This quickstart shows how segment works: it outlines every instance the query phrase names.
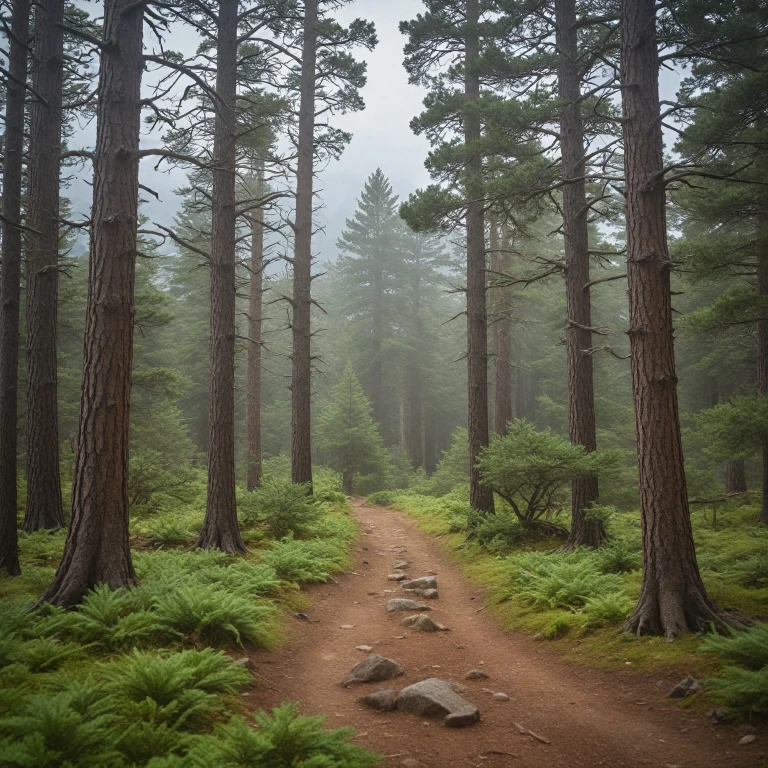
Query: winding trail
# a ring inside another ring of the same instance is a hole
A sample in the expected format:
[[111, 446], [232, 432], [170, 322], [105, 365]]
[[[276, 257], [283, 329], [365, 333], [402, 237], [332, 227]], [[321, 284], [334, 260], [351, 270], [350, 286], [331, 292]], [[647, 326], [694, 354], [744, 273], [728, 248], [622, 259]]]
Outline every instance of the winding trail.
[[[309, 621], [293, 619], [290, 641], [275, 653], [253, 653], [252, 659], [259, 681], [246, 699], [251, 708], [270, 708], [285, 700], [298, 701], [304, 714], [327, 714], [329, 727], [352, 725], [357, 731], [356, 743], [387, 755], [386, 766], [421, 765], [431, 768], [479, 766], [561, 767], [747, 768], [766, 758], [762, 734], [749, 746], [738, 746], [742, 731], [709, 724], [701, 715], [687, 712], [664, 697], [676, 680], [660, 676], [651, 680], [631, 672], [606, 673], [564, 665], [546, 646], [520, 635], [503, 633], [481, 608], [483, 593], [466, 582], [457, 567], [449, 562], [436, 540], [417, 530], [415, 524], [398, 512], [352, 499], [361, 529], [354, 570], [310, 592]], [[362, 705], [358, 698], [377, 689], [401, 688], [429, 676], [459, 682], [466, 688], [461, 694], [479, 706], [482, 721], [466, 729], [444, 728], [439, 722], [396, 711], [380, 713]], [[449, 627], [450, 632], [424, 633], [406, 631], [400, 623], [408, 613], [387, 614], [385, 606], [389, 598], [404, 596], [398, 584], [386, 580], [396, 560], [407, 560], [409, 578], [436, 573], [441, 599], [428, 601], [433, 618]], [[364, 658], [357, 645], [372, 645], [375, 653], [394, 659], [405, 667], [406, 675], [393, 681], [344, 689], [340, 684], [352, 666]], [[467, 671], [481, 667], [490, 679], [464, 680]], [[510, 701], [492, 700], [492, 691], [509, 694]], [[521, 733], [518, 726], [537, 735]]]

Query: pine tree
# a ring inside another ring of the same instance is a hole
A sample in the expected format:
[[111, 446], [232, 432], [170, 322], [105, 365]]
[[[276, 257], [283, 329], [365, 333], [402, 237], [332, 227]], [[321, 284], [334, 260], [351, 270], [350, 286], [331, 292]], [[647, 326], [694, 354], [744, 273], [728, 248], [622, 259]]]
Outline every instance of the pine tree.
[[332, 394], [330, 402], [323, 408], [318, 423], [318, 446], [328, 460], [329, 465], [342, 473], [343, 487], [345, 493], [349, 494], [353, 491], [355, 475], [381, 473], [386, 472], [387, 454], [372, 415], [372, 408], [349, 362]]
[[350, 321], [362, 326], [359, 337], [366, 359], [366, 389], [372, 404], [374, 420], [382, 427], [394, 421], [390, 413], [385, 420], [384, 402], [384, 341], [393, 336], [398, 288], [399, 251], [402, 227], [397, 214], [397, 198], [381, 169], [377, 169], [367, 180], [352, 218], [346, 220], [346, 226], [337, 243], [341, 253], [336, 266], [340, 278], [347, 287], [345, 304], [342, 308]]

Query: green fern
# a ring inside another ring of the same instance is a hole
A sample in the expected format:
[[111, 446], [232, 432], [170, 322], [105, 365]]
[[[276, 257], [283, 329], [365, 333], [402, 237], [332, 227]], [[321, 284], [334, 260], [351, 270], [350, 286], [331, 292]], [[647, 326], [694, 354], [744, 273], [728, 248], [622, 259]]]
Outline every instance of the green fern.
[[258, 647], [273, 647], [275, 640], [275, 623], [276, 609], [272, 606], [229, 591], [221, 584], [197, 584], [181, 587], [154, 599], [155, 616], [165, 630], [206, 645], [219, 646], [234, 643], [241, 647], [246, 642]]
[[707, 636], [701, 646], [701, 651], [713, 653], [730, 662], [735, 663], [753, 670], [758, 670], [764, 667], [768, 667], [768, 624], [758, 623], [743, 631], [733, 631], [727, 636], [712, 634]]
[[755, 716], [768, 717], [768, 665], [757, 671], [730, 666], [725, 668], [721, 677], [706, 680], [705, 685], [714, 691], [717, 699], [723, 703], [728, 716], [736, 718], [749, 718]]

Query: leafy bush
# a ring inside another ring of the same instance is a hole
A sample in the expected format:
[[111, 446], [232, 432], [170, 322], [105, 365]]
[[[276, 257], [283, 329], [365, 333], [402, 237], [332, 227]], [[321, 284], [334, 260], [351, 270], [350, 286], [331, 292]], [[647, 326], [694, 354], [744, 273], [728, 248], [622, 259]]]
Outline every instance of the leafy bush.
[[66, 536], [66, 532], [60, 529], [56, 531], [42, 530], [31, 533], [20, 532], [18, 545], [20, 556], [37, 564], [46, 564], [58, 562], [62, 555]]
[[350, 728], [327, 730], [322, 727], [326, 718], [301, 716], [295, 704], [285, 704], [273, 710], [272, 715], [261, 711], [254, 714], [257, 730], [250, 729], [242, 720], [235, 719], [228, 725], [219, 729], [215, 738], [201, 740], [189, 753], [190, 765], [201, 768], [214, 765], [218, 768], [249, 768], [255, 765], [278, 768], [326, 768], [371, 768], [380, 764], [379, 757], [349, 742], [355, 732]]
[[246, 522], [258, 522], [264, 525], [272, 538], [279, 539], [290, 534], [299, 537], [306, 536], [320, 515], [320, 511], [315, 501], [308, 493], [308, 486], [294, 484], [289, 481], [276, 479], [266, 479], [259, 488], [250, 493], [251, 503], [244, 511]]
[[757, 671], [733, 667], [726, 667], [721, 677], [707, 679], [704, 684], [713, 690], [716, 696], [725, 706], [726, 715], [737, 718], [759, 716], [768, 716], [768, 665]]
[[130, 722], [146, 721], [178, 728], [191, 719], [198, 719], [221, 711], [225, 707], [221, 694], [234, 695], [249, 681], [249, 673], [240, 665], [235, 663], [223, 653], [205, 649], [201, 651], [188, 650], [166, 656], [136, 651], [120, 660], [104, 666], [105, 692], [112, 697], [112, 705], [118, 715]]
[[155, 597], [153, 603], [157, 620], [163, 629], [205, 645], [218, 646], [233, 642], [242, 647], [244, 642], [260, 647], [271, 647], [274, 643], [275, 625], [274, 620], [276, 609], [271, 605], [257, 603], [252, 599], [229, 591], [223, 585], [198, 583], [191, 585], [179, 586], [173, 591]]
[[429, 480], [428, 493], [435, 496], [442, 496], [451, 492], [455, 487], [468, 484], [469, 474], [469, 460], [468, 433], [466, 428], [460, 426], [452, 434], [450, 447], [444, 451], [433, 475]]
[[558, 502], [558, 495], [570, 481], [576, 478], [596, 475], [616, 465], [617, 457], [614, 453], [588, 452], [582, 446], [573, 444], [547, 430], [538, 431], [534, 425], [524, 420], [517, 420], [511, 423], [506, 436], [494, 439], [482, 452], [477, 462], [484, 484], [508, 502], [517, 518], [528, 524], [541, 524], [541, 518], [555, 508]]
[[193, 542], [197, 535], [191, 528], [188, 520], [184, 517], [174, 513], [167, 513], [155, 516], [147, 526], [147, 532], [149, 543], [156, 546], [169, 547], [187, 545]]
[[730, 662], [755, 670], [768, 666], [768, 624], [758, 623], [742, 631], [733, 631], [727, 636], [713, 634], [707, 636], [701, 646], [703, 652], [713, 653]]
[[334, 504], [343, 504], [347, 501], [342, 489], [342, 484], [341, 475], [330, 468], [321, 466], [313, 468], [313, 495], [316, 501], [323, 502], [328, 502]]

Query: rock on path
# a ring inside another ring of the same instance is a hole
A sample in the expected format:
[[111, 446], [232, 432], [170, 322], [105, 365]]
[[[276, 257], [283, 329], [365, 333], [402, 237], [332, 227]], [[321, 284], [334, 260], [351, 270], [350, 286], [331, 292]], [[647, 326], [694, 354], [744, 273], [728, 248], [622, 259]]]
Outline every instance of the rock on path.
[[477, 707], [454, 691], [448, 682], [436, 678], [429, 678], [402, 689], [397, 699], [397, 709], [426, 717], [442, 717], [445, 725], [451, 727], [461, 727], [469, 725], [479, 720], [479, 711]]
[[379, 682], [392, 679], [405, 673], [404, 668], [396, 662], [380, 655], [372, 654], [367, 657], [352, 668], [343, 684], [346, 687], [355, 683], [360, 683]]
[[387, 606], [387, 612], [393, 612], [411, 610], [432, 610], [429, 606], [410, 599], [399, 598], [395, 598], [388, 601]]

